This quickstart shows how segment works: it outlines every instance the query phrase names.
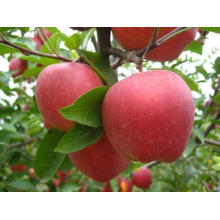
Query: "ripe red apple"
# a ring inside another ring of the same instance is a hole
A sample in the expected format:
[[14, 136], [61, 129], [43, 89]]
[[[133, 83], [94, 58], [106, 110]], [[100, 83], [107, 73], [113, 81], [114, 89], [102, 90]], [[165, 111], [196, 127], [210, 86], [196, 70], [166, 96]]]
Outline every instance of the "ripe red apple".
[[27, 168], [27, 166], [23, 164], [17, 164], [19, 163], [15, 164], [10, 167], [11, 171], [16, 172], [22, 172], [26, 170]]
[[43, 118], [43, 122], [44, 126], [47, 130], [50, 130], [51, 127], [49, 123]]
[[133, 173], [132, 180], [133, 184], [140, 188], [145, 189], [146, 189], [151, 185], [152, 181], [152, 174], [150, 170], [146, 167], [142, 167], [140, 168], [135, 170], [134, 175]]
[[73, 164], [75, 164], [78, 169], [86, 175], [99, 182], [106, 182], [112, 179], [116, 176], [121, 172], [126, 169], [129, 163], [129, 160], [119, 155], [112, 147], [108, 139], [105, 134], [104, 134], [100, 140], [97, 143], [93, 144], [82, 150], [74, 153], [70, 153], [69, 156]]
[[[160, 46], [148, 52], [146, 56], [147, 60], [160, 61], [169, 61], [178, 58], [181, 53], [188, 44], [189, 44], [195, 39], [198, 28], [194, 28], [192, 29], [177, 35], [161, 44]], [[138, 50], [143, 48], [147, 46], [151, 39], [155, 28], [153, 27], [112, 27], [112, 31], [115, 38], [124, 49], [129, 51], [132, 50]], [[161, 27], [157, 35], [156, 40], [162, 37], [175, 29], [175, 27]]]
[[36, 98], [39, 109], [44, 119], [53, 127], [59, 130], [66, 131], [70, 129], [74, 124], [74, 122], [66, 120], [62, 116], [58, 111], [61, 108], [70, 105], [80, 96], [86, 92], [94, 88], [102, 85], [101, 81], [92, 68], [85, 64], [73, 62], [67, 62], [65, 63], [53, 64], [46, 67], [40, 74], [37, 80], [36, 89]]
[[105, 182], [104, 185], [103, 190], [102, 188], [101, 192], [113, 192], [113, 191], [109, 182]]
[[117, 178], [119, 187], [119, 192], [132, 192], [133, 184], [132, 182], [125, 178], [119, 177]]
[[14, 58], [10, 61], [9, 70], [12, 71], [16, 71], [16, 73], [11, 76], [14, 78], [18, 76], [23, 74], [27, 68], [27, 61], [18, 59], [19, 58]]
[[102, 114], [102, 118], [105, 131], [112, 145], [117, 152], [130, 159], [140, 161], [145, 163], [152, 161], [172, 162], [176, 160], [180, 157], [186, 146], [191, 133], [194, 119], [194, 102], [189, 88], [185, 82], [176, 74], [170, 71], [164, 70], [155, 70], [136, 74], [114, 84], [108, 91], [103, 101]]
[[30, 39], [36, 43], [36, 45], [37, 50], [40, 50], [42, 46], [42, 43], [36, 36]]
[[26, 104], [21, 108], [25, 111], [28, 111], [29, 110], [29, 106], [30, 105]]
[[40, 34], [38, 33], [36, 34], [34, 38], [35, 38], [39, 41], [40, 41], [41, 44], [45, 43], [43, 42], [45, 41], [53, 34], [46, 29], [41, 30], [43, 29], [41, 29], [39, 32], [40, 32]]

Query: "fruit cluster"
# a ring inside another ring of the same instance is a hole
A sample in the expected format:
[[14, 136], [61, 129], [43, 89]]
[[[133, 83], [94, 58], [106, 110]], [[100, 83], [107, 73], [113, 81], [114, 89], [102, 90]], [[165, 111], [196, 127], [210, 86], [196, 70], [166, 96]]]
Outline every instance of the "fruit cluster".
[[[103, 135], [99, 141], [77, 152], [69, 153], [69, 157], [79, 170], [96, 181], [107, 182], [126, 169], [129, 164], [130, 160], [146, 163], [153, 161], [172, 162], [178, 159], [184, 150], [191, 133], [194, 119], [194, 102], [190, 90], [186, 84], [179, 76], [172, 72], [167, 70], [155, 70], [135, 74], [116, 83], [110, 87], [104, 99], [102, 107], [102, 119], [104, 130]], [[69, 130], [74, 126], [75, 122], [67, 120], [59, 113], [59, 109], [72, 104], [82, 95], [90, 90], [103, 85], [102, 80], [98, 77], [96, 73], [89, 65], [75, 62], [67, 62], [47, 66], [40, 74], [37, 80], [36, 89], [36, 100], [45, 125], [48, 129], [52, 127], [65, 132]], [[146, 58], [150, 60], [159, 61], [164, 61], [176, 59], [187, 45], [193, 41], [197, 32], [197, 27], [175, 36], [156, 48], [147, 53]], [[125, 50], [137, 50], [146, 47], [151, 39], [154, 28], [111, 28], [116, 39]], [[134, 173], [132, 182], [137, 186], [144, 189], [148, 188], [152, 180], [152, 176], [149, 170], [145, 167], [140, 169]], [[175, 28], [160, 28], [157, 39], [162, 37]], [[130, 189], [123, 179], [118, 182], [120, 182], [121, 191], [130, 191]], [[42, 41], [36, 37], [34, 37], [39, 48]], [[108, 183], [102, 191], [110, 191]], [[19, 71], [23, 71], [23, 69], [19, 67]]]

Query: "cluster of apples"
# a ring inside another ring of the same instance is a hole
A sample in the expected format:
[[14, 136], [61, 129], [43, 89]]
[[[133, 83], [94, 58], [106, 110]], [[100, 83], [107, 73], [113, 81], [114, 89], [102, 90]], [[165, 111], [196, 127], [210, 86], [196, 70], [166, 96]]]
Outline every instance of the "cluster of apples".
[[[11, 76], [14, 78], [23, 74], [27, 69], [27, 62], [26, 60], [22, 60], [15, 57], [16, 58], [12, 58], [10, 62], [9, 69], [10, 71], [14, 71], [15, 73]], [[36, 46], [37, 50], [40, 50], [46, 39], [51, 36], [51, 34], [48, 30], [44, 29], [42, 30], [40, 30], [40, 35], [39, 33], [35, 34], [35, 35], [31, 40], [36, 43]]]
[[[116, 83], [109, 89], [104, 99], [102, 107], [102, 118], [104, 130], [102, 138], [96, 143], [89, 146], [84, 149], [74, 153], [68, 154], [71, 160], [80, 171], [97, 181], [107, 182], [126, 169], [129, 164], [130, 160], [146, 163], [151, 161], [172, 162], [176, 160], [180, 157], [186, 146], [191, 133], [194, 119], [194, 102], [190, 90], [184, 81], [177, 75], [171, 71], [163, 70], [155, 70], [135, 74]], [[86, 64], [74, 62], [69, 62], [65, 63], [53, 64], [45, 68], [40, 74], [37, 80], [36, 89], [36, 100], [44, 122], [47, 128], [53, 127], [62, 131], [68, 131], [74, 126], [74, 122], [64, 119], [59, 112], [60, 108], [73, 104], [76, 99], [83, 94], [96, 87], [104, 85], [103, 83], [91, 67]], [[147, 54], [147, 59], [162, 61], [174, 59], [183, 51], [184, 47], [194, 39], [198, 29], [194, 28], [172, 38], [157, 48], [154, 49]], [[112, 28], [114, 36], [123, 47], [128, 50], [135, 50], [145, 47], [151, 39], [153, 28]], [[157, 37], [161, 37], [175, 28], [161, 28]]]

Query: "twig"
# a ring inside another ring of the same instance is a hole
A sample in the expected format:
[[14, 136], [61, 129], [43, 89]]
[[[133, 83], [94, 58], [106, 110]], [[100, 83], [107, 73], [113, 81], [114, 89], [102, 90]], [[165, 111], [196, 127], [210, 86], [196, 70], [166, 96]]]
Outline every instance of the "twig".
[[204, 140], [205, 143], [214, 145], [220, 147], [220, 141], [211, 140], [207, 139]]
[[142, 57], [143, 58], [145, 58], [147, 53], [148, 53], [149, 50], [151, 46], [155, 43], [156, 37], [158, 33], [159, 28], [157, 27], [155, 27], [155, 28], [150, 41], [145, 49], [143, 54]]
[[113, 69], [115, 69], [119, 67], [119, 65], [120, 67], [123, 61], [124, 60], [120, 57], [118, 58], [117, 59], [114, 63], [111, 64], [113, 65], [111, 65]]
[[161, 162], [158, 161], [154, 161], [145, 166], [148, 168], [150, 168], [161, 163]]
[[73, 60], [65, 57], [59, 56], [53, 54], [49, 54], [36, 51], [33, 51], [17, 45], [10, 42], [11, 41], [6, 40], [2, 34], [1, 32], [0, 35], [0, 36], [2, 40], [0, 40], [0, 44], [8, 45], [9, 46], [18, 50], [22, 53], [27, 56], [30, 55], [34, 55], [50, 58], [59, 60], [67, 62], [73, 62]]
[[14, 148], [18, 148], [29, 144], [37, 141], [37, 139], [31, 138], [30, 139], [24, 142], [21, 142], [10, 144], [6, 147], [6, 150], [10, 150]]
[[213, 122], [211, 123], [210, 124], [207, 128], [204, 133], [204, 137], [206, 137], [214, 127], [216, 122], [214, 121], [217, 121], [220, 117], [220, 109], [216, 115], [216, 117], [215, 117]]

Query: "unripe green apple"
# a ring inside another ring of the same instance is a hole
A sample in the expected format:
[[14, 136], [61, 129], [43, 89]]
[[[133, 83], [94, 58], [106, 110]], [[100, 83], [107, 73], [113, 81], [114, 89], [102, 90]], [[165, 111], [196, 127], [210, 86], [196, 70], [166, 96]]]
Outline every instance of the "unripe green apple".
[[53, 64], [46, 67], [40, 74], [37, 80], [36, 89], [36, 98], [39, 109], [43, 117], [49, 124], [51, 126], [59, 130], [66, 131], [70, 129], [74, 124], [74, 122], [64, 119], [59, 112], [60, 108], [70, 105], [80, 96], [90, 90], [103, 84], [92, 68], [85, 64], [73, 62], [67, 62], [65, 63]]
[[140, 188], [145, 189], [149, 188], [150, 184], [151, 186], [152, 180], [152, 174], [150, 170], [146, 167], [143, 167], [139, 168], [135, 170], [133, 175], [132, 177], [132, 181], [134, 185]]
[[116, 152], [112, 147], [108, 139], [104, 133], [102, 137], [97, 143], [96, 143], [89, 146], [84, 149], [74, 153], [70, 153], [69, 156], [73, 164], [82, 172], [86, 175], [99, 182], [106, 182], [112, 179], [118, 175], [118, 174], [126, 169], [129, 163], [129, 160], [123, 157]]
[[170, 71], [164, 70], [153, 70], [155, 71], [142, 72], [126, 78], [114, 84], [108, 91], [103, 101], [102, 114], [102, 118], [105, 131], [112, 145], [117, 152], [126, 157], [132, 160], [144, 162], [156, 161], [169, 162], [175, 161], [180, 157], [186, 146], [190, 136], [194, 119], [194, 101], [190, 90], [186, 83], [176, 74]]
[[[187, 45], [191, 43], [195, 38], [198, 28], [195, 28], [179, 34], [164, 42], [158, 47], [153, 49], [146, 54], [146, 59], [156, 61], [169, 61], [178, 58], [181, 53]], [[155, 27], [112, 27], [112, 31], [115, 38], [124, 49], [129, 51], [132, 50], [138, 50], [146, 47], [150, 41], [152, 37]], [[156, 38], [157, 40], [175, 29], [175, 27], [160, 27], [159, 31]]]

